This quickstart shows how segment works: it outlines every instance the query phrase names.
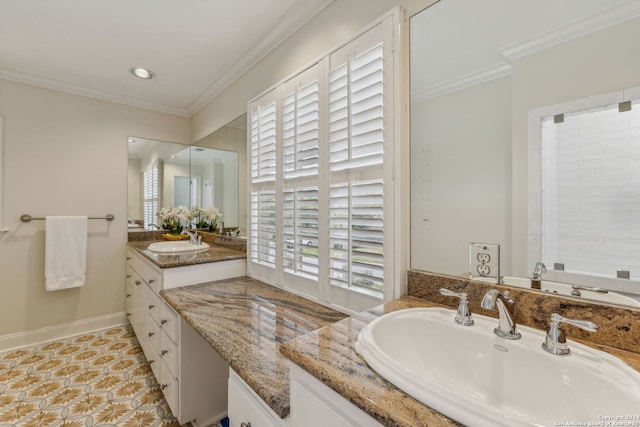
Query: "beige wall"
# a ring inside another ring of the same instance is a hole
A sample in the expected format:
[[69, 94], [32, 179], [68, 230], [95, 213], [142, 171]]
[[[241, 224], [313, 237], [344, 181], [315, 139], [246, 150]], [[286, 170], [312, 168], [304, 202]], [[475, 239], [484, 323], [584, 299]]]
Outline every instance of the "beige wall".
[[416, 104], [411, 105], [411, 172], [411, 211], [411, 268], [454, 275], [460, 275], [469, 271], [468, 246], [470, 242], [498, 243], [501, 247], [501, 274], [510, 274], [511, 190], [511, 78], [507, 76]]
[[[0, 115], [4, 115], [5, 171], [4, 223], [11, 231], [0, 235], [0, 336], [68, 323], [121, 312], [124, 308], [124, 277], [127, 207], [127, 135], [139, 135], [149, 138], [187, 143], [190, 139], [190, 124], [188, 119], [6, 81], [0, 79]], [[89, 222], [87, 281], [85, 287], [46, 293], [44, 283], [44, 221], [21, 223], [18, 217], [25, 213], [35, 216], [58, 215], [82, 215], [101, 216], [111, 212], [117, 219], [111, 223], [95, 220]]]

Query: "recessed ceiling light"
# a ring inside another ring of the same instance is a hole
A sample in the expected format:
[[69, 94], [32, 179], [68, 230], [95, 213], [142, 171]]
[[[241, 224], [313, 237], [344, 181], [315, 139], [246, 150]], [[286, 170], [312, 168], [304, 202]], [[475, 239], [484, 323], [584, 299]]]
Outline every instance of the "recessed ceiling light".
[[139, 78], [146, 79], [150, 79], [156, 76], [155, 75], [155, 74], [151, 71], [145, 68], [141, 68], [139, 67], [137, 68], [133, 68], [129, 70], [133, 75]]

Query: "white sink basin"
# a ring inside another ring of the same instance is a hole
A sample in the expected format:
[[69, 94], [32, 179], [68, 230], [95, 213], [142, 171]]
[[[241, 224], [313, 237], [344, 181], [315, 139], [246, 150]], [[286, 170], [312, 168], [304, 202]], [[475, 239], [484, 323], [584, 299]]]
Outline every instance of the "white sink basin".
[[148, 250], [158, 253], [166, 254], [185, 253], [205, 251], [209, 248], [208, 244], [203, 242], [197, 245], [193, 245], [187, 240], [180, 241], [174, 241], [158, 242], [152, 243], [148, 246]]
[[496, 336], [492, 330], [499, 324], [497, 319], [474, 314], [475, 326], [462, 326], [454, 323], [455, 311], [438, 308], [417, 308], [397, 311], [381, 316], [362, 330], [355, 345], [356, 350], [377, 373], [419, 401], [461, 423], [470, 426], [553, 426], [560, 422], [604, 422], [602, 417], [620, 415], [640, 415], [640, 374], [621, 360], [604, 352], [568, 340], [571, 353], [565, 356], [558, 356], [547, 353], [540, 347], [546, 333], [528, 327], [518, 326], [523, 339], [509, 341]]

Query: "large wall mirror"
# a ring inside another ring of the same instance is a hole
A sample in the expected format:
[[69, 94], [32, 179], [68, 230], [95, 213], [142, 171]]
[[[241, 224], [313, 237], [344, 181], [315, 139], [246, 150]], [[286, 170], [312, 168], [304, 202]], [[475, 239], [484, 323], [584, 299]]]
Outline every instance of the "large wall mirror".
[[241, 235], [246, 228], [246, 193], [245, 189], [246, 159], [246, 116], [242, 116], [192, 145], [185, 145], [133, 136], [128, 138], [129, 155], [128, 174], [128, 211], [130, 231], [150, 229], [157, 223], [156, 214], [160, 208], [180, 206], [208, 208], [213, 205], [220, 210], [225, 228], [241, 228]]
[[[469, 275], [471, 267], [469, 245], [472, 241], [500, 244], [500, 276], [530, 278], [537, 262], [545, 262], [548, 271], [542, 279], [569, 281], [571, 277], [586, 285], [604, 287], [624, 295], [640, 294], [640, 270], [636, 265], [639, 251], [628, 248], [607, 267], [607, 273], [579, 275], [584, 265], [599, 264], [586, 249], [582, 259], [570, 262], [543, 247], [554, 243], [550, 234], [542, 236], [544, 209], [549, 210], [541, 189], [544, 173], [540, 131], [545, 116], [558, 117], [557, 123], [569, 123], [576, 111], [615, 108], [615, 121], [627, 120], [625, 104], [635, 113], [640, 107], [634, 100], [640, 99], [640, 3], [630, 0], [538, 0], [530, 2], [514, 2], [510, 0], [441, 0], [410, 19], [411, 95], [411, 268], [453, 275]], [[575, 239], [576, 247], [616, 245], [609, 242], [625, 236], [640, 242], [639, 190], [631, 198], [625, 230], [616, 228], [617, 224], [603, 225], [614, 194], [618, 194], [622, 185], [637, 190], [640, 180], [626, 177], [618, 186], [614, 178], [607, 186], [607, 195], [600, 198], [575, 191], [565, 198], [590, 199], [593, 209], [589, 220], [556, 226], [560, 234], [598, 228], [609, 234], [598, 238]], [[622, 162], [640, 165], [640, 137], [629, 136], [624, 142], [636, 152], [635, 157], [617, 153], [618, 163], [601, 155], [584, 155], [580, 164], [585, 179], [593, 179], [596, 173], [587, 168], [596, 164], [610, 171], [620, 168]], [[616, 278], [616, 268], [630, 273], [630, 279]], [[619, 145], [620, 139], [606, 147], [611, 152]], [[582, 295], [600, 299], [598, 295], [583, 290]], [[558, 148], [560, 158], [571, 150]], [[635, 300], [609, 301], [634, 304]], [[575, 276], [562, 274], [577, 269]]]

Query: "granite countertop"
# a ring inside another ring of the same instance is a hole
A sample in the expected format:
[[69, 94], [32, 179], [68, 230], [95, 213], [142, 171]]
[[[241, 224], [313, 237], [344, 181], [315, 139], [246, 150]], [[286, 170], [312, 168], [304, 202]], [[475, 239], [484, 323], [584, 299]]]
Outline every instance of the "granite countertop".
[[[394, 427], [459, 426], [460, 424], [415, 400], [382, 378], [366, 364], [363, 358], [356, 353], [353, 346], [361, 329], [376, 318], [386, 313], [401, 309], [419, 307], [445, 307], [416, 297], [405, 296], [290, 341], [280, 347], [281, 352], [288, 358], [384, 425]], [[586, 342], [581, 340], [576, 340], [601, 350], [606, 351], [623, 360], [635, 369], [640, 371], [640, 354]]]
[[346, 315], [280, 289], [247, 277], [242, 277], [160, 291], [161, 295], [172, 307], [207, 340], [251, 388], [282, 418], [289, 416], [289, 371], [286, 359], [278, 350], [282, 344], [345, 318]]
[[207, 263], [232, 260], [237, 259], [246, 259], [246, 253], [227, 247], [215, 244], [210, 244], [210, 247], [205, 251], [193, 253], [179, 254], [163, 254], [151, 252], [146, 248], [155, 241], [164, 241], [162, 240], [155, 240], [153, 241], [128, 241], [129, 247], [134, 249], [140, 253], [160, 268], [169, 268]]

